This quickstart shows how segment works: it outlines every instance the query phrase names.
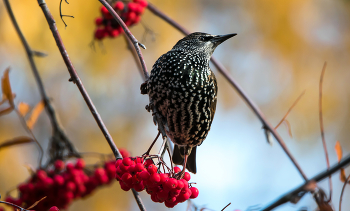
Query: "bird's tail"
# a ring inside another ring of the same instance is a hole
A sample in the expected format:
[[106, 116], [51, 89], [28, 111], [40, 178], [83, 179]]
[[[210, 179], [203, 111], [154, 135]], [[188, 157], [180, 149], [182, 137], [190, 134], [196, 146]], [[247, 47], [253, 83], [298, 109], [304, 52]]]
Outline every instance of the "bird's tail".
[[[177, 165], [183, 165], [184, 161], [184, 147], [180, 146], [179, 146], [175, 144], [174, 147], [174, 149], [172, 157], [173, 163]], [[196, 150], [197, 146], [193, 147], [191, 152], [189, 156], [188, 157], [186, 165], [186, 169], [191, 172], [195, 174], [196, 172]]]

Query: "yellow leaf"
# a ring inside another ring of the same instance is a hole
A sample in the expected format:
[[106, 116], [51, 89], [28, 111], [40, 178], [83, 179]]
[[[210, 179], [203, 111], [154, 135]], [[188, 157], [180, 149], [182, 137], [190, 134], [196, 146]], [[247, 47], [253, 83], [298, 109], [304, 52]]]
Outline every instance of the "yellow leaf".
[[9, 68], [7, 68], [1, 80], [1, 84], [3, 96], [3, 100], [4, 98], [8, 99], [11, 106], [12, 107], [14, 107], [13, 96], [10, 83], [9, 76]]
[[344, 169], [342, 167], [340, 170], [340, 180], [344, 183], [346, 181], [347, 177]]
[[23, 117], [27, 114], [30, 109], [30, 106], [27, 104], [23, 102], [20, 102], [18, 105], [18, 109], [20, 113]]
[[40, 101], [33, 109], [31, 115], [27, 121], [28, 122], [26, 122], [29, 129], [32, 129], [34, 126], [38, 118], [42, 111], [43, 111], [44, 107], [45, 106], [43, 101]]
[[3, 142], [5, 143], [0, 144], [0, 149], [2, 148], [11, 146], [21, 144], [34, 142], [35, 141], [31, 138], [26, 136], [19, 136], [21, 137], [17, 137], [13, 139]]
[[342, 149], [340, 144], [338, 140], [335, 145], [335, 149], [338, 159], [338, 161], [339, 163], [342, 158]]

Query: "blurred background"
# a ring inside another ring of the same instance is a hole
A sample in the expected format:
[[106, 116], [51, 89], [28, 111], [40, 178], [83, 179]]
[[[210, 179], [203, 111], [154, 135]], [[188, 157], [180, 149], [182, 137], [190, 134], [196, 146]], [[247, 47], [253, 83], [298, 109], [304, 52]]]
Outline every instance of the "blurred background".
[[[323, 112], [325, 133], [331, 164], [335, 164], [337, 159], [334, 149], [335, 142], [339, 140], [346, 156], [349, 150], [350, 62], [349, 56], [350, 44], [350, 2], [346, 0], [275, 0], [263, 1], [241, 0], [189, 0], [150, 0], [153, 4], [191, 31], [199, 31], [214, 34], [238, 33], [238, 35], [218, 47], [213, 55], [229, 70], [231, 75], [255, 102], [274, 126], [278, 123], [298, 96], [305, 90], [305, 94], [287, 118], [291, 125], [293, 138], [289, 137], [287, 128], [283, 125], [277, 129], [306, 174], [311, 177], [327, 168], [320, 135], [318, 110], [319, 80], [323, 63], [328, 61], [323, 86]], [[191, 175], [200, 193], [194, 204], [219, 211], [229, 202], [233, 203], [225, 210], [245, 210], [251, 206], [264, 206], [304, 181], [276, 141], [273, 146], [267, 144], [260, 122], [237, 93], [213, 67], [219, 86], [217, 111], [210, 133], [197, 152], [197, 175]], [[63, 3], [62, 12], [75, 18], [64, 18], [69, 27], [64, 26], [59, 15], [59, 1], [46, 1], [56, 21], [58, 29], [71, 59], [117, 146], [128, 149], [134, 156], [143, 154], [157, 134], [151, 115], [144, 108], [149, 98], [140, 94], [141, 77], [123, 36], [95, 43], [95, 50], [90, 46], [95, 28], [94, 19], [100, 15], [100, 3], [96, 1], [69, 0], [69, 5]], [[48, 57], [35, 59], [49, 96], [53, 99], [53, 103], [67, 134], [79, 151], [112, 153], [75, 85], [68, 82], [69, 75], [41, 10], [36, 1], [10, 0], [11, 4], [18, 22], [31, 48], [48, 53]], [[22, 46], [2, 2], [0, 2], [0, 70], [1, 76], [7, 67], [11, 67], [10, 77], [13, 91], [16, 95], [16, 102], [24, 101], [33, 106], [41, 99]], [[183, 35], [146, 10], [141, 23], [131, 28], [132, 33], [148, 48], [143, 53], [149, 71], [158, 57], [169, 50]], [[0, 151], [0, 194], [4, 196], [6, 192], [27, 179], [29, 175], [25, 165], [37, 166], [38, 151], [34, 144], [27, 144]], [[123, 192], [116, 183], [109, 187], [98, 190], [88, 199], [75, 201], [69, 210], [138, 210], [131, 192]], [[15, 113], [0, 117], [0, 143], [16, 136], [26, 134]], [[51, 133], [48, 116], [43, 111], [34, 130], [35, 135], [46, 150]], [[298, 210], [304, 207], [312, 211], [317, 207], [309, 193], [296, 205], [286, 204], [275, 210]], [[337, 172], [333, 177], [333, 204], [338, 207], [342, 183]], [[168, 210], [163, 204], [153, 203], [147, 193], [140, 193], [147, 210]], [[350, 192], [347, 188], [343, 200], [344, 211], [350, 207]], [[176, 206], [173, 210], [186, 210], [187, 202]], [[328, 193], [328, 180], [318, 183]], [[146, 33], [146, 29], [150, 29], [152, 33]], [[159, 142], [154, 152], [161, 146]]]

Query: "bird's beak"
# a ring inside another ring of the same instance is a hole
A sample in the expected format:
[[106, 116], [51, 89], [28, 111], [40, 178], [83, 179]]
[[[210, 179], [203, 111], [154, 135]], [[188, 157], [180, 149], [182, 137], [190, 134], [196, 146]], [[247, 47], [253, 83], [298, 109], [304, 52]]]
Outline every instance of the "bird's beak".
[[237, 33], [233, 33], [233, 34], [222, 35], [218, 35], [211, 39], [210, 41], [218, 45], [219, 44], [220, 44], [230, 38], [237, 35]]

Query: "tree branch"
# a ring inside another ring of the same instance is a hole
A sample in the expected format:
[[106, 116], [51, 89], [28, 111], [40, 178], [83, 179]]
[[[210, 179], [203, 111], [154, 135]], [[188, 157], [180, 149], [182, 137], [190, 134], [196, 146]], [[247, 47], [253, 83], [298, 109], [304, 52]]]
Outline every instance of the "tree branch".
[[342, 168], [343, 168], [350, 164], [350, 155], [347, 156], [347, 157], [343, 159], [337, 164], [324, 171], [313, 177], [304, 183], [304, 184], [285, 194], [273, 202], [269, 205], [262, 209], [260, 210], [266, 211], [271, 210], [283, 204], [288, 202], [292, 199], [296, 197], [300, 197], [300, 198], [307, 192], [305, 188], [309, 183], [313, 181], [318, 182], [328, 177], [336, 172]]
[[[211, 61], [218, 70], [234, 88], [238, 93], [244, 100], [253, 111], [259, 119], [263, 125], [263, 128], [271, 132], [281, 146], [284, 151], [290, 159], [306, 182], [308, 180], [305, 173], [302, 170], [300, 166], [290, 152], [285, 143], [278, 133], [276, 131], [272, 125], [268, 122], [264, 115], [258, 107], [248, 96], [238, 83], [230, 76], [228, 72], [222, 64], [212, 56]], [[160, 10], [150, 3], [149, 2], [147, 8], [154, 14], [164, 20], [171, 25], [181, 32], [186, 35], [190, 33], [190, 32], [172, 19], [162, 12]]]
[[[37, 55], [37, 52], [32, 50], [29, 45], [20, 29], [12, 10], [10, 4], [8, 0], [4, 0], [5, 6], [9, 14], [10, 18], [21, 41], [25, 49], [27, 57], [29, 61], [31, 69], [39, 89], [40, 94], [43, 102], [44, 102], [46, 112], [49, 117], [50, 121], [53, 131], [53, 136], [60, 141], [64, 142], [70, 153], [76, 156], [79, 156], [76, 150], [63, 131], [57, 119], [56, 113], [51, 103], [49, 98], [46, 93], [43, 83], [38, 70], [34, 61], [34, 56]], [[41, 167], [41, 162], [40, 165]]]
[[114, 154], [117, 159], [122, 157], [114, 142], [105, 125], [94, 105], [86, 90], [71, 61], [63, 43], [57, 28], [56, 23], [51, 13], [44, 0], [38, 0], [38, 3], [42, 10], [44, 14], [49, 26], [58, 47], [61, 54], [70, 74], [70, 78], [69, 80], [76, 84], [85, 101], [95, 120], [107, 141]]

